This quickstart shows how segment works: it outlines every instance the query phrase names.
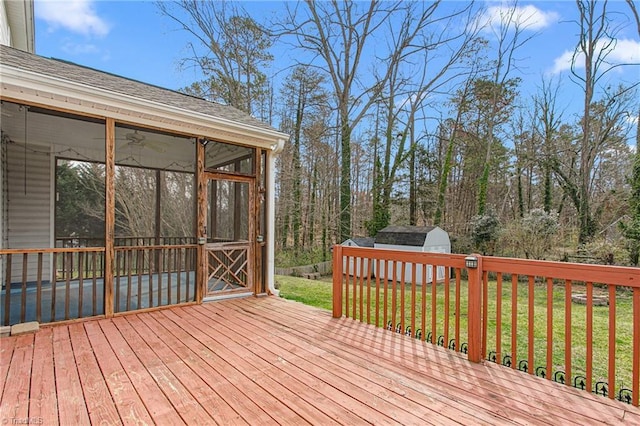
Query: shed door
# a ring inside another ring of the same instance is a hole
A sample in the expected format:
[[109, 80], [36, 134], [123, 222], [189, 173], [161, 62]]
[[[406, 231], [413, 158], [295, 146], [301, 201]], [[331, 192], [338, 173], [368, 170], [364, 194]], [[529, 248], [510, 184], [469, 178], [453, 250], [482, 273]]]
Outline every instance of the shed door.
[[204, 297], [210, 297], [235, 292], [254, 292], [254, 256], [255, 215], [249, 214], [254, 210], [254, 178], [232, 177], [212, 173], [208, 180], [207, 193], [207, 242], [205, 250], [207, 260], [206, 265], [207, 287]]

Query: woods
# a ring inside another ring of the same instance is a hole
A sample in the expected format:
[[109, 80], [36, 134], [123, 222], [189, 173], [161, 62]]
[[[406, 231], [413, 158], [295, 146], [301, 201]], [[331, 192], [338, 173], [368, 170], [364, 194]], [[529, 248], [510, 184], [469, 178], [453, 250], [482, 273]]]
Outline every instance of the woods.
[[[275, 249], [281, 264], [327, 259], [330, 245], [352, 236], [372, 235], [389, 224], [439, 225], [452, 235], [456, 252], [480, 251], [487, 254], [556, 259], [579, 255], [596, 262], [613, 257], [615, 264], [637, 264], [640, 241], [638, 125], [639, 100], [637, 71], [631, 78], [612, 78], [626, 69], [638, 70], [638, 63], [614, 60], [614, 52], [623, 38], [640, 36], [635, 2], [618, 3], [616, 11], [607, 1], [577, 0], [564, 25], [574, 26], [566, 71], [536, 75], [527, 70], [527, 50], [542, 28], [529, 8], [514, 2], [495, 11], [488, 3], [458, 2], [306, 2], [279, 4], [277, 15], [243, 9], [242, 3], [186, 1], [158, 2], [160, 12], [194, 39], [183, 65], [197, 68], [202, 79], [183, 89], [188, 93], [236, 106], [292, 136], [278, 160]], [[568, 91], [580, 92], [580, 102], [566, 96]]]

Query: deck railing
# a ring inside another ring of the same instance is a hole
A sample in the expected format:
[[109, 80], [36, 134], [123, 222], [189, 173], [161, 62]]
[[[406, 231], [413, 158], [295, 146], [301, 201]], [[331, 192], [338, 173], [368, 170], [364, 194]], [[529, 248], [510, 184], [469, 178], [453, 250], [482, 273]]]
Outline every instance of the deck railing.
[[[0, 325], [11, 325], [31, 321], [45, 323], [105, 315], [106, 276], [104, 247], [73, 247], [69, 248], [25, 249], [0, 249], [1, 290], [0, 295]], [[113, 295], [113, 313], [191, 302], [196, 298], [196, 245], [182, 245], [138, 246], [120, 246], [115, 248], [112, 271], [113, 287], [109, 293]]]
[[483, 359], [638, 406], [640, 394], [640, 269], [636, 268], [501, 258], [474, 255], [476, 267], [466, 268], [465, 256], [352, 247], [335, 246], [334, 250], [333, 317], [350, 317], [465, 353], [470, 360], [478, 362]]
[[11, 325], [16, 323], [29, 321], [50, 322], [100, 315], [104, 313], [104, 260], [104, 248], [80, 248], [66, 249], [55, 248], [51, 249], [0, 249], [0, 264], [2, 268], [2, 325]]
[[165, 245], [163, 246], [146, 246], [116, 247], [114, 263], [114, 312], [121, 312], [189, 302], [195, 299], [196, 277], [197, 245]]

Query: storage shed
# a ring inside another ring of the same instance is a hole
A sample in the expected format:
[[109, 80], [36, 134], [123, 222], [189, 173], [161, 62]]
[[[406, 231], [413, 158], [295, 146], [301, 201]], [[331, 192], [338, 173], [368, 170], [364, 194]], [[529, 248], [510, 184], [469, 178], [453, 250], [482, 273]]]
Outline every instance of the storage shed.
[[[388, 226], [378, 232], [375, 238], [354, 237], [344, 241], [342, 246], [361, 247], [370, 247], [383, 249], [400, 250], [419, 252], [451, 253], [451, 245], [448, 233], [439, 227], [435, 226], [422, 227], [414, 226]], [[420, 284], [424, 283], [425, 269], [421, 264], [416, 266], [416, 281]], [[349, 274], [353, 275], [356, 271], [356, 276], [360, 276], [360, 266], [357, 261], [354, 266], [354, 259], [349, 259]], [[390, 280], [393, 276], [393, 264], [389, 264], [381, 270], [381, 278], [389, 277]], [[412, 263], [405, 263], [405, 281], [410, 281], [412, 274]], [[445, 267], [438, 267], [436, 278], [439, 282], [444, 279]], [[432, 274], [433, 270], [431, 265], [426, 266], [426, 282], [432, 281]], [[367, 277], [369, 273], [368, 264], [362, 266], [363, 276]], [[396, 278], [399, 282], [402, 276], [401, 269], [396, 269]], [[346, 270], [347, 259], [343, 259], [343, 266]], [[374, 264], [372, 271], [376, 269]]]
[[[361, 247], [374, 248], [374, 238], [370, 237], [353, 237], [341, 243], [343, 246], [356, 247]], [[348, 267], [349, 275], [354, 275], [354, 271], [357, 277], [361, 275], [359, 271], [363, 271], [362, 275], [366, 278], [369, 274], [368, 262], [361, 266], [358, 261], [354, 263], [354, 258], [349, 258], [349, 262]], [[347, 270], [347, 258], [343, 258], [343, 270]]]
[[[389, 226], [379, 231], [376, 236], [374, 243], [375, 248], [420, 252], [451, 253], [451, 245], [448, 233], [439, 227], [435, 226], [422, 227], [412, 226]], [[417, 265], [416, 270], [416, 281], [420, 284], [424, 283], [425, 269], [422, 265]], [[393, 277], [392, 264], [381, 270], [381, 278], [389, 277]], [[412, 264], [408, 262], [405, 266], [405, 281], [410, 280], [412, 272]], [[444, 279], [445, 267], [438, 267], [436, 278], [439, 281]], [[426, 282], [432, 281], [432, 269], [431, 265], [427, 265], [426, 270]], [[396, 279], [400, 281], [402, 274], [401, 269], [396, 269]]]

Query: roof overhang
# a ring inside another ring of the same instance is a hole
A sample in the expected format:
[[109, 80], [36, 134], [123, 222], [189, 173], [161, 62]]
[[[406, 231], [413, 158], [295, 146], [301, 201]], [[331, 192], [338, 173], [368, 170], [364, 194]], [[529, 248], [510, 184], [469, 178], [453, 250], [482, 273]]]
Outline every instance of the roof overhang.
[[23, 1], [3, 1], [4, 6], [10, 30], [12, 47], [31, 53], [35, 53], [35, 47], [34, 36], [35, 32], [34, 21], [34, 5], [33, 0], [27, 0]]
[[277, 152], [289, 138], [287, 134], [238, 122], [148, 100], [38, 73], [0, 64], [2, 98], [20, 102], [50, 107], [61, 110], [95, 117], [112, 118], [121, 122], [141, 125], [182, 134], [208, 138], [225, 142], [230, 142], [272, 150]]

